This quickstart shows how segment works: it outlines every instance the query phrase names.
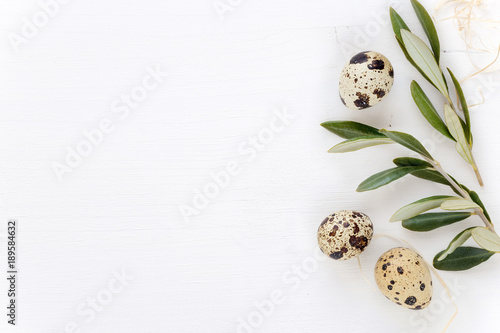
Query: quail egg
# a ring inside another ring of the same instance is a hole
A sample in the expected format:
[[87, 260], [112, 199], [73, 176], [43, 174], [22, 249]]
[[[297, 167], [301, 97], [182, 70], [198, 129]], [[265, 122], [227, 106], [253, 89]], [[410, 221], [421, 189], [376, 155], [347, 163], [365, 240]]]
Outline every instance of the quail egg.
[[383, 55], [377, 52], [371, 51], [365, 51], [357, 54], [351, 58], [348, 64], [343, 68], [340, 79], [339, 88], [340, 97], [344, 105], [353, 110], [361, 110], [372, 106], [380, 102], [390, 91], [394, 81], [394, 70], [389, 60]]
[[390, 300], [403, 307], [416, 310], [424, 308], [428, 306], [432, 298], [432, 278], [429, 270], [423, 258], [417, 253], [410, 249], [402, 247], [398, 247], [385, 252], [378, 260], [375, 267], [375, 279], [378, 287], [382, 293]]
[[319, 227], [317, 235], [319, 246], [323, 253], [336, 260], [346, 260], [358, 256], [365, 248], [369, 243], [373, 234], [373, 225], [369, 217], [363, 213], [350, 210], [341, 210], [330, 215], [323, 220]]

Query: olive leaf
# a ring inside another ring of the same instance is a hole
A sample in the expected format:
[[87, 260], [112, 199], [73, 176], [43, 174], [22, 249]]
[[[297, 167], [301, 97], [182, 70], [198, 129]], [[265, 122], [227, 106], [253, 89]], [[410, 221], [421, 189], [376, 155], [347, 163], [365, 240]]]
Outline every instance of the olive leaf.
[[395, 158], [393, 161], [394, 164], [401, 167], [404, 166], [424, 166], [430, 168], [432, 167], [432, 165], [426, 161], [417, 158], [407, 157], [401, 157], [399, 158]]
[[440, 207], [441, 209], [446, 210], [453, 211], [457, 210], [474, 209], [481, 209], [479, 205], [472, 201], [467, 199], [461, 198], [455, 198], [457, 199], [448, 200], [442, 203]]
[[448, 200], [456, 199], [459, 197], [439, 195], [441, 196], [433, 196], [418, 200], [403, 207], [396, 211], [390, 219], [390, 222], [395, 222], [400, 221], [411, 218], [427, 211], [440, 207], [442, 203]]
[[488, 251], [481, 248], [471, 247], [457, 247], [454, 252], [450, 254], [444, 259], [440, 261], [436, 260], [443, 254], [444, 251], [439, 252], [434, 258], [433, 265], [436, 269], [450, 271], [457, 271], [466, 270], [478, 265], [488, 260], [495, 252]]
[[443, 213], [429, 213], [421, 214], [411, 218], [402, 221], [402, 226], [408, 230], [420, 232], [429, 231], [461, 221], [471, 216], [473, 214], [469, 212], [445, 212]]
[[438, 258], [437, 256], [437, 261], [441, 261], [445, 259], [446, 257], [452, 253], [459, 247], [465, 243], [471, 236], [472, 232], [473, 229], [478, 227], [471, 227], [464, 230], [457, 235], [450, 243], [445, 251], [444, 250]]
[[425, 166], [425, 169], [417, 170], [411, 173], [412, 176], [445, 185], [450, 186], [454, 189], [445, 177], [437, 171], [433, 169], [432, 165], [426, 161], [420, 159], [409, 157], [403, 157], [401, 158], [397, 158], [393, 160], [394, 164], [401, 167], [404, 166]]
[[412, 5], [423, 28], [428, 38], [432, 48], [437, 63], [439, 63], [440, 53], [440, 44], [439, 40], [435, 26], [431, 17], [425, 9], [419, 2], [415, 0], [411, 0]]
[[[436, 170], [428, 169], [424, 169], [422, 170], [418, 170], [414, 172], [412, 172], [412, 176], [437, 183], [449, 186], [451, 186], [451, 185], [446, 178], [437, 171]], [[458, 194], [460, 193], [455, 192]]]
[[432, 159], [432, 157], [428, 151], [425, 148], [416, 138], [409, 134], [401, 132], [393, 131], [388, 131], [382, 128], [379, 132], [388, 137], [394, 141], [405, 147], [426, 157]]
[[390, 16], [393, 29], [397, 39], [402, 42], [401, 31], [403, 29], [410, 31], [409, 27], [407, 25], [401, 17], [397, 12], [397, 11], [390, 7]]
[[439, 89], [429, 77], [424, 73], [422, 69], [417, 66], [417, 65], [413, 60], [406, 49], [402, 41], [397, 38], [396, 38], [398, 43], [404, 54], [406, 59], [410, 62], [410, 63], [422, 76], [423, 77], [435, 88], [438, 90], [440, 90]]
[[393, 160], [394, 164], [401, 167], [406, 166], [424, 166], [427, 168], [416, 170], [410, 174], [413, 176], [426, 180], [438, 183], [449, 186], [451, 185], [446, 178], [437, 171], [433, 169], [432, 165], [426, 161], [420, 159], [409, 157], [400, 157], [402, 158], [397, 158]]
[[342, 153], [356, 151], [361, 149], [378, 145], [387, 144], [391, 144], [395, 142], [386, 137], [376, 136], [365, 136], [349, 139], [338, 144], [327, 151], [330, 153]]
[[488, 212], [487, 211], [479, 196], [475, 191], [471, 191], [465, 187], [466, 186], [461, 185], [469, 194], [472, 200], [473, 201], [480, 206], [486, 218], [487, 218], [490, 223], [492, 222]]
[[378, 129], [364, 124], [352, 121], [328, 121], [321, 123], [321, 126], [333, 133], [341, 137], [346, 139], [350, 139], [357, 138], [363, 136], [369, 136], [386, 137], [380, 133]]
[[500, 252], [500, 237], [495, 233], [483, 227], [476, 227], [472, 232], [472, 236], [476, 243], [486, 250], [494, 252]]
[[472, 154], [463, 128], [461, 124], [460, 119], [453, 109], [447, 104], [445, 104], [444, 109], [444, 114], [446, 123], [451, 134], [455, 138], [456, 142], [456, 148], [457, 152], [461, 155], [463, 159], [467, 161], [469, 164], [474, 165]]
[[416, 81], [412, 81], [410, 86], [411, 90], [411, 94], [415, 103], [423, 115], [426, 119], [435, 129], [448, 138], [452, 140], [455, 140], [449, 131], [446, 125], [429, 99], [420, 86]]
[[433, 84], [444, 96], [448, 96], [447, 86], [442, 72], [431, 51], [425, 43], [417, 36], [407, 30], [403, 29], [402, 28], [401, 33], [402, 40], [406, 50], [411, 58], [418, 68], [420, 68], [430, 80]]
[[361, 183], [358, 187], [356, 191], [358, 192], [362, 192], [376, 189], [380, 187], [388, 184], [411, 173], [411, 172], [425, 168], [424, 166], [407, 166], [405, 167], [398, 167], [386, 170], [373, 175], [368, 178]]
[[435, 85], [419, 67], [415, 63], [412, 59], [405, 47], [402, 40], [401, 31], [403, 29], [409, 31], [410, 30], [399, 14], [391, 7], [390, 10], [390, 16], [393, 29], [396, 36], [396, 39], [407, 60], [418, 70], [421, 75], [437, 89], [439, 89]]
[[459, 98], [462, 109], [464, 114], [465, 122], [465, 126], [464, 130], [466, 138], [468, 138], [469, 146], [473, 147], [472, 146], [472, 141], [473, 141], [471, 129], [470, 115], [465, 97], [461, 86], [459, 82], [456, 78], [452, 71], [448, 68], [447, 69], [451, 77], [457, 93], [457, 95]]

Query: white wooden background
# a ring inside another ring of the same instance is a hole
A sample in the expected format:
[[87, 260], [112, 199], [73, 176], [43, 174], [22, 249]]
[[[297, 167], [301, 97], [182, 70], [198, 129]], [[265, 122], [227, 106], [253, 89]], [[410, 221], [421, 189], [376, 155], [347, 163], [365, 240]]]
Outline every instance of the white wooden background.
[[[380, 253], [399, 244], [383, 238], [375, 240], [360, 258], [371, 285], [365, 282], [355, 261], [336, 262], [317, 255], [316, 229], [325, 216], [339, 209], [360, 209], [374, 220], [376, 234], [387, 234], [411, 241], [430, 261], [464, 226], [476, 223], [475, 219], [431, 233], [414, 234], [387, 220], [398, 207], [427, 195], [448, 193], [446, 188], [408, 178], [376, 192], [355, 193], [357, 184], [371, 174], [391, 166], [391, 158], [409, 155], [403, 148], [385, 146], [346, 155], [329, 155], [325, 151], [340, 140], [319, 126], [323, 120], [352, 119], [395, 130], [409, 131], [422, 140], [452, 174], [476, 188], [470, 168], [454, 152], [451, 142], [442, 140], [424, 121], [409, 98], [409, 82], [415, 77], [430, 91], [406, 61], [393, 38], [386, 11], [392, 3], [416, 31], [421, 33], [409, 2], [316, 0], [312, 1], [259, 0], [125, 1], [62, 1], [45, 23], [38, 0], [1, 0], [0, 87], [1, 261], [5, 262], [6, 221], [11, 218], [19, 219], [19, 291], [18, 326], [10, 327], [2, 311], [1, 332], [370, 332], [439, 332], [454, 311], [436, 280], [433, 307], [419, 312], [408, 311], [387, 301], [373, 286], [372, 268]], [[498, 315], [500, 259], [494, 256], [488, 263], [467, 272], [441, 274], [451, 285], [460, 312], [449, 332], [493, 331], [500, 323]], [[482, 86], [487, 101], [472, 112], [475, 152], [487, 186], [479, 191], [495, 220], [500, 219], [500, 177], [498, 173], [499, 74], [487, 74], [482, 82], [474, 78], [465, 88], [470, 97]], [[345, 109], [338, 98], [338, 76], [349, 56], [366, 49], [384, 53], [394, 64], [396, 85], [384, 101], [372, 109], [358, 113]], [[449, 21], [437, 25], [443, 40], [443, 60], [461, 79], [473, 71], [461, 42]], [[139, 93], [144, 78], [155, 68], [169, 74], [126, 116], [121, 94]], [[68, 149], [77, 149], [92, 149], [59, 181], [52, 164], [65, 162]], [[192, 217], [184, 218], [179, 207], [191, 206], [196, 192], [207, 186], [215, 193]], [[102, 119], [111, 129], [97, 146], [86, 147], [84, 132], [99, 128]], [[237, 169], [225, 186], [213, 188], [211, 176], [228, 168]], [[14, 34], [21, 35], [23, 27], [29, 35], [16, 50], [10, 40]], [[43, 26], [31, 31], [24, 26], [36, 16]], [[6, 279], [1, 278], [2, 309], [6, 303]], [[292, 114], [286, 121], [274, 119], [277, 112]], [[125, 283], [114, 279], [126, 273]], [[435, 1], [423, 1], [431, 8]], [[258, 149], [250, 148], [256, 139]]]

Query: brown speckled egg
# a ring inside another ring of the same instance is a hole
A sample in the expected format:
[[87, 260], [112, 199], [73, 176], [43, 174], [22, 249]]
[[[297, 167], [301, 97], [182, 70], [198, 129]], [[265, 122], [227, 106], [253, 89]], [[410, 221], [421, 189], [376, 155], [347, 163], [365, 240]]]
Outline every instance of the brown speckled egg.
[[368, 216], [363, 213], [350, 210], [341, 210], [330, 215], [323, 220], [319, 227], [317, 235], [319, 246], [323, 253], [336, 260], [346, 260], [358, 256], [370, 242], [373, 234], [373, 225]]
[[404, 307], [417, 310], [422, 309], [428, 306], [431, 300], [433, 291], [431, 274], [423, 258], [417, 253], [409, 248], [398, 247], [385, 252], [378, 260], [375, 267], [375, 279], [378, 287], [383, 294], [390, 300]]
[[357, 110], [368, 108], [380, 102], [391, 90], [394, 80], [394, 70], [389, 60], [381, 54], [373, 51], [367, 51], [356, 54], [344, 68], [340, 76], [339, 91], [340, 97], [343, 103], [350, 109]]

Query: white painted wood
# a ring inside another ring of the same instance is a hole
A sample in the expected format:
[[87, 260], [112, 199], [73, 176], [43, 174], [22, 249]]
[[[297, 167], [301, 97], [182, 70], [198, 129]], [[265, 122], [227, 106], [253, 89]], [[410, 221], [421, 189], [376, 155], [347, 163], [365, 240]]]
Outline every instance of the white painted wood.
[[[68, 1], [16, 53], [8, 39], [9, 33], [21, 33], [24, 18], [30, 19], [42, 10], [38, 1], [1, 1], [0, 114], [1, 232], [4, 245], [7, 218], [19, 219], [19, 300], [18, 328], [9, 327], [2, 313], [1, 332], [63, 332], [75, 322], [81, 332], [439, 332], [454, 311], [436, 281], [434, 308], [412, 313], [389, 302], [365, 282], [355, 263], [315, 259], [317, 227], [323, 218], [338, 209], [358, 209], [368, 214], [375, 223], [376, 234], [387, 234], [411, 241], [430, 261], [463, 227], [453, 226], [428, 234], [412, 233], [387, 222], [394, 210], [425, 195], [448, 193], [444, 188], [409, 178], [375, 192], [355, 193], [357, 184], [371, 174], [391, 165], [391, 158], [409, 155], [402, 147], [385, 146], [343, 155], [325, 153], [340, 140], [320, 127], [319, 122], [335, 119], [350, 119], [411, 133], [423, 140], [451, 173], [476, 188], [471, 170], [423, 120], [410, 99], [408, 83], [419, 74], [407, 63], [393, 38], [387, 15], [388, 1], [283, 1], [220, 1], [233, 4], [221, 21], [212, 1]], [[338, 98], [338, 77], [345, 62], [355, 52], [369, 49], [384, 53], [395, 65], [396, 85], [384, 101], [369, 111], [355, 112], [345, 109]], [[500, 324], [497, 314], [499, 260], [494, 256], [488, 263], [465, 273], [441, 273], [455, 287], [460, 313], [449, 332], [491, 331]], [[476, 156], [487, 186], [479, 191], [494, 219], [500, 218], [497, 144], [500, 140], [498, 74], [484, 76], [493, 82], [485, 104], [472, 111]], [[74, 149], [86, 139], [83, 132], [97, 129], [105, 118], [113, 129], [60, 183], [52, 167], [53, 162], [65, 163], [68, 147]], [[437, 25], [443, 36], [443, 60], [461, 79], [473, 71], [449, 21]], [[200, 213], [185, 221], [178, 207], [191, 204], [196, 192], [212, 181], [211, 175], [228, 169], [235, 171], [228, 182]], [[115, 100], [143, 84], [143, 79], [157, 67], [168, 74], [127, 117]], [[379, 255], [397, 243], [377, 238], [360, 259], [373, 286], [372, 268]], [[87, 301], [99, 294], [105, 302], [110, 290], [123, 289], [98, 311], [90, 311]], [[404, 0], [397, 8], [412, 26], [418, 25], [410, 5]], [[271, 141], [251, 151], [251, 140], [259, 135]], [[256, 311], [273, 299], [274, 309], [260, 309], [269, 316], [256, 315]], [[114, 283], [122, 269], [134, 279]], [[469, 83], [466, 93], [473, 96], [480, 80]], [[1, 279], [1, 305], [6, 301], [6, 281]], [[295, 118], [273, 120], [285, 110]], [[256, 327], [240, 328], [241, 322], [253, 322]], [[297, 267], [305, 267], [310, 273], [296, 273]], [[5, 245], [0, 256], [4, 262]]]

